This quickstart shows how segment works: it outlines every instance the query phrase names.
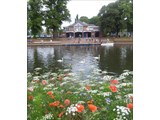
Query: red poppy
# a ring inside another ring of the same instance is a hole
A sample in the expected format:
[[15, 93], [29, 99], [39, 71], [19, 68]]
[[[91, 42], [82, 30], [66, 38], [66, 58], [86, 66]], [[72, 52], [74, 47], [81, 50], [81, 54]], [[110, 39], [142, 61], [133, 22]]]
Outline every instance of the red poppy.
[[92, 104], [88, 104], [88, 108], [93, 112], [94, 112], [98, 109], [97, 108], [96, 106]]
[[62, 104], [58, 107], [63, 108], [64, 108], [64, 106]]
[[70, 100], [66, 99], [64, 102], [64, 103], [67, 107], [70, 103]]
[[28, 96], [29, 101], [30, 100], [33, 100], [34, 97], [32, 96]]
[[48, 95], [52, 95], [53, 94], [52, 91], [48, 91], [47, 93]]
[[56, 101], [52, 103], [49, 103], [49, 106], [55, 107], [59, 105], [60, 102], [58, 101]]
[[117, 90], [116, 86], [109, 86], [109, 88], [110, 88], [112, 92], [117, 92]]
[[128, 105], [127, 103], [127, 108], [132, 109], [133, 109], [133, 105], [134, 104], [130, 103]]
[[92, 88], [90, 86], [86, 86], [86, 90], [90, 90]]
[[62, 113], [59, 113], [58, 117], [62, 117], [62, 116], [64, 112], [60, 112]]
[[84, 106], [80, 104], [79, 104], [75, 107], [77, 108], [77, 112], [79, 112], [79, 113], [83, 111], [84, 110]]
[[118, 80], [110, 80], [110, 83], [113, 84], [118, 84]]

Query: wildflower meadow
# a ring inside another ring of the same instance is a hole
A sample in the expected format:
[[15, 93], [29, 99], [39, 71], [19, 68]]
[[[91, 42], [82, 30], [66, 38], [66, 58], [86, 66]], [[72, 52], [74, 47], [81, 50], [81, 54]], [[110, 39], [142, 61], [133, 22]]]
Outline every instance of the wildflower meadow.
[[[97, 70], [97, 72], [93, 74], [85, 80], [77, 80], [74, 73], [73, 73], [68, 69], [64, 70], [60, 70], [57, 72], [41, 72], [44, 71], [40, 68], [36, 68], [33, 73], [28, 73], [27, 76], [27, 119], [30, 120], [133, 120], [133, 72], [126, 70], [120, 75], [108, 75], [107, 72]], [[95, 77], [98, 73], [99, 77]]]

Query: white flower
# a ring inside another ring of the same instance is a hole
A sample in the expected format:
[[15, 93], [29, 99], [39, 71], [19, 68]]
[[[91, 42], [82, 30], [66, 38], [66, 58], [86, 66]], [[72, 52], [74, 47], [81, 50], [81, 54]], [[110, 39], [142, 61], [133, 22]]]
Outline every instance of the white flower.
[[116, 106], [116, 108], [120, 108], [120, 106]]
[[44, 87], [43, 90], [50, 90], [52, 88]]
[[53, 84], [48, 84], [47, 87], [53, 87], [55, 85]]
[[120, 112], [117, 112], [117, 114], [120, 114]]
[[35, 68], [36, 71], [38, 71], [42, 69], [43, 68]]
[[37, 81], [35, 80], [39, 80], [39, 76], [35, 76], [34, 75], [33, 80]]
[[69, 70], [71, 69], [65, 69], [62, 71], [67, 72], [71, 71]]
[[78, 94], [80, 92], [73, 92], [73, 94]]
[[69, 80], [72, 78], [68, 77], [64, 77], [63, 80], [66, 80], [64, 81]]
[[27, 73], [27, 77], [32, 77], [32, 74], [31, 73]]
[[84, 104], [86, 102], [82, 101], [78, 101], [78, 104]]
[[68, 83], [66, 82], [64, 82], [59, 85], [62, 86]]
[[72, 114], [77, 111], [77, 109], [73, 103], [71, 106], [67, 108], [66, 113], [67, 113], [71, 114], [72, 112]]
[[123, 98], [119, 95], [118, 95], [114, 97], [116, 97], [116, 99], [120, 99]]
[[111, 80], [112, 76], [106, 75], [108, 76], [105, 76], [101, 79], [104, 80], [108, 80], [106, 81]]
[[54, 90], [59, 89], [57, 88], [59, 87], [55, 87], [55, 88], [52, 89]]
[[74, 107], [72, 108], [71, 109], [72, 113], [73, 112], [77, 111], [77, 109], [78, 108]]
[[47, 114], [44, 116], [43, 117], [41, 120], [45, 120], [52, 119], [53, 115], [50, 113], [48, 114]]
[[112, 95], [112, 93], [110, 92], [107, 92], [103, 93], [103, 95], [104, 97]]
[[98, 88], [101, 90], [104, 89], [103, 85], [102, 87]]
[[123, 116], [126, 114], [122, 113], [122, 117]]
[[98, 82], [99, 84], [103, 84], [103, 82]]
[[98, 92], [98, 90], [89, 90], [86, 92], [93, 93], [94, 94]]
[[27, 89], [32, 92], [34, 91], [34, 87], [32, 86], [30, 87], [27, 88]]

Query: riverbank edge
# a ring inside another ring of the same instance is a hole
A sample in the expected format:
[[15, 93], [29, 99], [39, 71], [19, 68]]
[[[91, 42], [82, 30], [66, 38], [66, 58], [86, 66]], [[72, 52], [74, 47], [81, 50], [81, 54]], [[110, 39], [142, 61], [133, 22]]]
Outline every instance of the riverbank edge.
[[[85, 46], [96, 45], [101, 45], [101, 43], [105, 43], [106, 43], [107, 39], [102, 39], [100, 44], [99, 42], [98, 41], [99, 41], [97, 38], [97, 41], [93, 41], [86, 42], [85, 40], [81, 40], [79, 44], [77, 39], [77, 41], [75, 40], [70, 40], [66, 39], [60, 40], [54, 40], [38, 39], [28, 39], [27, 42], [27, 46], [69, 46], [67, 45], [72, 46], [83, 46], [87, 45]], [[133, 43], [133, 39], [131, 38], [113, 38], [115, 39], [110, 39], [109, 43], [114, 43], [114, 45], [132, 45]]]

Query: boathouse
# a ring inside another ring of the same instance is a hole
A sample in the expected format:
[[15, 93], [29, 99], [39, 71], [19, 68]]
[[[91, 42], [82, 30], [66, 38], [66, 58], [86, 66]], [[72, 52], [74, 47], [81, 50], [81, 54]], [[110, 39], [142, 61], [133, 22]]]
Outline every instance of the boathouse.
[[81, 21], [77, 19], [77, 20], [74, 21], [76, 22], [66, 27], [64, 27], [63, 31], [66, 37], [69, 38], [75, 38], [79, 37], [86, 38], [92, 38], [99, 37], [99, 26], [97, 26], [93, 24], [88, 24], [84, 22], [81, 22]]

